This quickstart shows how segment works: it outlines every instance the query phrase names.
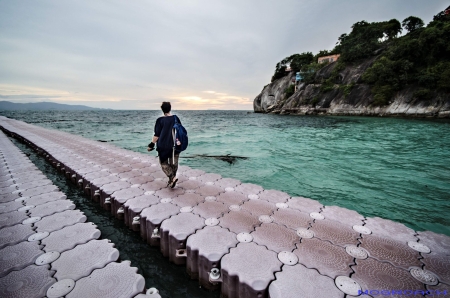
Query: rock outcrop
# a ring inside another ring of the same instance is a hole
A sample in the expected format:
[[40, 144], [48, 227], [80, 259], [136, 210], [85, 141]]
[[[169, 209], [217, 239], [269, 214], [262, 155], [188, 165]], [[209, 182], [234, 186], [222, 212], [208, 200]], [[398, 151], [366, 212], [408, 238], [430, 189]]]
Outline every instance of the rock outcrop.
[[[313, 114], [338, 115], [388, 116], [434, 117], [445, 118], [450, 118], [450, 95], [446, 93], [435, 93], [430, 100], [420, 100], [414, 97], [414, 93], [419, 88], [412, 86], [408, 87], [396, 93], [389, 103], [385, 105], [376, 105], [369, 85], [363, 83], [361, 78], [366, 69], [370, 67], [378, 57], [375, 57], [357, 65], [348, 66], [339, 72], [335, 84], [324, 92], [321, 84], [312, 84], [298, 83], [296, 92], [287, 99], [285, 90], [291, 83], [294, 74], [292, 73], [265, 86], [262, 91], [254, 100], [254, 112], [261, 113], [294, 114], [305, 115]], [[315, 81], [319, 82], [329, 79], [336, 65], [336, 61], [324, 67], [317, 72]]]
[[254, 112], [267, 112], [272, 110], [276, 104], [277, 104], [286, 97], [285, 90], [289, 85], [294, 75], [290, 74], [269, 84], [265, 86], [260, 94], [255, 98], [254, 103]]

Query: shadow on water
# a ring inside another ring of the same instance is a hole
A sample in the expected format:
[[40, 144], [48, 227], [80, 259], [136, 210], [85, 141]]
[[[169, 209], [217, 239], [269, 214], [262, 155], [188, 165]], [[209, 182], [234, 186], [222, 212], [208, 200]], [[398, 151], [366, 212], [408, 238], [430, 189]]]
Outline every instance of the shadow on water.
[[230, 154], [222, 155], [211, 155], [199, 154], [201, 155], [182, 156], [182, 158], [207, 158], [205, 159], [211, 158], [219, 160], [226, 162], [231, 165], [231, 164], [235, 164], [238, 160], [247, 160], [248, 158], [249, 157], [239, 156], [231, 156]]
[[87, 217], [87, 221], [93, 222], [101, 232], [101, 239], [109, 239], [113, 242], [120, 253], [120, 260], [130, 260], [133, 267], [137, 267], [140, 274], [144, 276], [146, 283], [146, 288], [154, 287], [158, 289], [162, 297], [196, 297], [201, 298], [220, 297], [219, 291], [211, 292], [199, 287], [198, 280], [191, 280], [184, 266], [178, 266], [169, 262], [168, 258], [164, 258], [159, 249], [155, 247], [151, 247], [136, 233], [130, 230], [125, 224], [114, 217], [108, 212], [84, 196], [83, 192], [72, 184], [62, 176], [48, 163], [43, 158], [39, 156], [30, 148], [14, 139], [11, 139], [14, 144], [27, 155], [32, 162], [57, 186], [66, 194], [68, 199], [72, 200], [75, 204], [77, 209], [81, 210]]

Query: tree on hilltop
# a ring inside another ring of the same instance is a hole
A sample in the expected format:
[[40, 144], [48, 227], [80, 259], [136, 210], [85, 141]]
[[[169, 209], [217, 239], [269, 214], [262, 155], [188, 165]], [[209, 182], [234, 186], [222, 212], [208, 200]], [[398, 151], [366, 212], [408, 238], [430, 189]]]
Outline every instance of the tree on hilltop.
[[341, 50], [341, 59], [345, 62], [357, 61], [368, 57], [372, 55], [374, 51], [380, 47], [380, 40], [385, 36], [385, 29], [383, 25], [388, 22], [378, 23], [369, 23], [363, 20], [354, 24], [350, 33], [351, 34], [342, 34], [338, 39], [337, 47]]
[[384, 32], [388, 38], [390, 40], [397, 37], [397, 35], [401, 33], [402, 29], [402, 27], [399, 21], [395, 19], [392, 19], [387, 22], [384, 22]]
[[311, 64], [309, 63], [313, 62], [314, 57], [312, 53], [310, 52], [305, 52], [301, 54], [296, 54], [292, 55], [289, 57], [290, 61], [290, 66], [292, 71], [299, 72], [303, 65]]
[[290, 67], [292, 72], [293, 71], [298, 72], [303, 67], [301, 66], [309, 64], [313, 61], [314, 57], [312, 53], [310, 52], [305, 52], [301, 54], [294, 54], [288, 57], [287, 57], [278, 63], [277, 63], [274, 75], [272, 77], [271, 82], [272, 82], [287, 75], [289, 73], [286, 70], [288, 66]]
[[424, 24], [423, 20], [419, 18], [414, 16], [411, 16], [403, 20], [402, 25], [408, 32], [412, 32], [424, 26]]

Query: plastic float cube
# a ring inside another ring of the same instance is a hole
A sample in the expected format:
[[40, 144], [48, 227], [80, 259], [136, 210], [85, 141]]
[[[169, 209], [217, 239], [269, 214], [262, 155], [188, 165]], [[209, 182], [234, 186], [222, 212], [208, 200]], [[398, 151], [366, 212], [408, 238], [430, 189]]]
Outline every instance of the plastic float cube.
[[299, 238], [295, 230], [284, 227], [286, 226], [279, 225], [275, 223], [263, 223], [258, 227], [256, 227], [254, 232], [251, 233], [254, 242], [260, 245], [264, 245], [270, 250], [272, 250], [278, 253], [282, 251], [291, 251], [295, 249], [295, 244], [299, 242]]
[[338, 298], [342, 298], [346, 295], [336, 287], [333, 279], [320, 274], [314, 269], [309, 269], [300, 264], [293, 266], [283, 266], [281, 272], [275, 273], [276, 279], [270, 284], [268, 292], [270, 298], [296, 298], [301, 296], [304, 297], [317, 297]]
[[244, 202], [241, 206], [242, 209], [256, 216], [265, 215], [269, 215], [273, 213], [274, 211], [278, 209], [275, 203], [267, 202], [269, 201], [259, 200], [251, 200]]
[[34, 224], [37, 232], [50, 232], [56, 231], [68, 226], [71, 226], [78, 223], [82, 223], [86, 222], [87, 218], [84, 213], [78, 210], [67, 210], [62, 212], [56, 213], [52, 215], [44, 217], [39, 221]]
[[334, 244], [344, 247], [351, 244], [353, 245], [357, 245], [361, 234], [354, 230], [350, 224], [344, 224], [333, 220], [329, 220], [326, 218], [323, 220], [314, 219], [316, 220], [311, 225], [310, 231], [311, 229], [317, 238], [329, 241]]
[[46, 176], [39, 172], [40, 173], [34, 173], [34, 174], [23, 177], [21, 176], [23, 175], [17, 176], [15, 176], [14, 178], [10, 178], [13, 180], [18, 184], [27, 182], [40, 180], [44, 180], [48, 179]]
[[[118, 181], [112, 183], [104, 184], [100, 189], [100, 198], [99, 202], [101, 206], [105, 209], [110, 210], [112, 215], [114, 215], [112, 210], [112, 204], [111, 205], [111, 206], [105, 206], [105, 201], [108, 197], [109, 199], [113, 193], [120, 190], [130, 188], [131, 184], [125, 181]], [[113, 202], [111, 200], [110, 202], [111, 204]]]
[[161, 234], [160, 233], [160, 226], [163, 221], [168, 218], [181, 212], [179, 207], [169, 202], [164, 202], [162, 203], [156, 204], [144, 209], [143, 210], [140, 215], [140, 234], [142, 238], [146, 240], [149, 245], [154, 246], [159, 246]]
[[[124, 208], [124, 222], [129, 228], [133, 228], [133, 219], [141, 213], [143, 209], [159, 203], [160, 202], [160, 198], [154, 195], [141, 195], [126, 201], [123, 206]], [[136, 230], [138, 231], [140, 230], [139, 225]], [[140, 219], [139, 224], [140, 226]]]
[[176, 188], [165, 188], [155, 191], [155, 195], [161, 198], [170, 198], [172, 199], [178, 196], [183, 195], [185, 194], [185, 190], [182, 188], [178, 188], [178, 187]]
[[236, 238], [236, 234], [218, 226], [207, 226], [200, 230], [197, 230], [196, 233], [188, 237], [186, 245], [187, 251], [187, 273], [194, 279], [199, 279], [199, 282], [202, 287], [212, 290], [220, 287], [220, 283], [214, 283], [210, 281], [210, 273], [213, 268], [220, 268], [220, 261], [223, 256], [229, 252], [229, 249], [236, 246], [238, 242]]
[[176, 197], [172, 199], [172, 203], [177, 205], [181, 207], [190, 206], [195, 206], [205, 201], [205, 197], [195, 193], [191, 192], [187, 192], [183, 194]]
[[246, 211], [241, 209], [239, 205], [232, 205], [228, 208], [231, 209], [229, 213], [225, 214], [220, 220], [220, 226], [229, 230], [237, 234], [244, 232], [248, 233], [254, 230], [257, 226], [261, 225], [258, 216], [252, 214]]
[[423, 269], [433, 272], [437, 276], [439, 281], [446, 284], [450, 285], [450, 258], [438, 252], [432, 252], [428, 254], [422, 253], [423, 259], [421, 260], [425, 265]]
[[177, 187], [182, 188], [186, 190], [194, 190], [204, 185], [202, 181], [196, 180], [197, 177], [193, 176], [188, 178], [190, 179], [188, 180], [177, 183]]
[[25, 220], [29, 218], [27, 214], [24, 212], [14, 211], [12, 212], [4, 213], [0, 214], [0, 229], [7, 227], [13, 226], [21, 223]]
[[205, 225], [204, 219], [199, 216], [189, 212], [185, 213], [182, 213], [175, 215], [168, 219], [162, 222], [160, 230], [161, 236], [160, 248], [162, 253], [165, 257], [169, 257], [169, 260], [178, 265], [185, 264], [186, 262], [186, 241], [188, 236], [195, 233], [195, 231], [204, 227]]
[[77, 245], [74, 249], [63, 252], [57, 260], [52, 263], [52, 268], [57, 271], [54, 277], [58, 280], [69, 279], [76, 281], [91, 274], [95, 269], [99, 269], [104, 267], [110, 263], [118, 260], [119, 256], [119, 252], [109, 240], [104, 239], [102, 240], [91, 240], [85, 244]]
[[409, 247], [407, 243], [395, 240], [391, 238], [379, 237], [375, 235], [363, 235], [360, 240], [361, 246], [365, 248], [369, 253], [371, 257], [378, 260], [382, 262], [388, 262], [395, 266], [408, 270], [412, 266], [416, 266], [421, 267], [422, 263], [418, 260], [421, 258], [419, 252]]
[[31, 265], [21, 270], [12, 272], [4, 277], [0, 278], [0, 297], [18, 297], [37, 298], [44, 297], [47, 291], [56, 281], [56, 279], [52, 278], [54, 271], [49, 270], [50, 266], [46, 265], [41, 266]]
[[[5, 203], [13, 201], [21, 197], [19, 194], [20, 193], [10, 193], [8, 194], [0, 195], [0, 203]], [[1, 214], [1, 210], [0, 212]]]
[[142, 175], [139, 171], [135, 171], [133, 168], [133, 170], [126, 172], [118, 173], [117, 176], [118, 177], [121, 179], [125, 179], [129, 180], [131, 178], [137, 177], [141, 175]]
[[229, 206], [234, 205], [240, 205], [249, 200], [248, 197], [243, 194], [239, 192], [233, 191], [230, 191], [221, 193], [217, 196], [216, 197], [216, 201], [221, 202]]
[[214, 201], [205, 201], [207, 202], [202, 202], [195, 206], [193, 206], [193, 213], [198, 215], [204, 218], [217, 218], [221, 217], [226, 213], [230, 211], [227, 205], [224, 204], [220, 202]]
[[346, 253], [345, 248], [334, 245], [327, 241], [323, 241], [316, 238], [310, 239], [302, 239], [301, 243], [296, 244], [297, 249], [292, 252], [297, 255], [299, 263], [307, 267], [307, 268], [316, 269], [320, 274], [328, 276], [333, 279], [340, 275], [349, 276], [353, 272], [350, 267], [350, 265], [354, 264], [354, 257]]
[[2, 203], [0, 206], [0, 214], [16, 211], [20, 208], [24, 206], [22, 202], [20, 201], [14, 201], [10, 202]]
[[195, 189], [195, 193], [197, 193], [203, 196], [217, 196], [221, 193], [225, 193], [225, 189], [221, 187], [217, 186], [213, 184], [215, 182], [206, 182], [206, 185], [203, 185], [198, 188]]
[[37, 196], [29, 197], [22, 197], [23, 201], [26, 205], [35, 205], [35, 206], [58, 200], [63, 200], [67, 199], [67, 197], [64, 193], [59, 191], [43, 194]]
[[356, 225], [362, 225], [363, 223], [364, 217], [355, 211], [340, 207], [336, 206], [325, 206], [322, 211], [321, 213], [323, 214], [325, 218], [340, 222], [344, 224], [351, 225], [351, 226]]
[[235, 191], [243, 193], [245, 195], [256, 195], [263, 191], [264, 190], [261, 186], [254, 184], [248, 183], [244, 183], [235, 187]]
[[100, 237], [101, 233], [96, 227], [93, 223], [79, 223], [72, 226], [69, 226], [57, 231], [52, 232], [49, 236], [41, 241], [45, 246], [44, 251], [48, 252], [55, 251], [61, 253], [67, 250], [73, 249], [76, 245], [83, 244], [93, 239], [97, 239]]
[[132, 170], [132, 168], [128, 166], [122, 165], [117, 167], [111, 168], [110, 167], [109, 172], [113, 174], [116, 174], [128, 172]]
[[144, 291], [145, 285], [145, 281], [141, 274], [137, 274], [137, 267], [130, 267], [130, 261], [124, 261], [120, 263], [111, 262], [104, 268], [95, 270], [87, 277], [82, 278], [77, 281], [73, 290], [64, 297], [68, 298], [89, 297], [108, 297], [112, 298], [127, 297], [133, 297]]
[[124, 214], [120, 215], [119, 210], [127, 201], [128, 200], [139, 196], [144, 195], [145, 191], [143, 189], [136, 187], [132, 188], [126, 188], [116, 191], [110, 196], [111, 198], [111, 214], [115, 216], [115, 217], [123, 220], [124, 218]]
[[424, 231], [422, 232], [418, 232], [418, 237], [420, 242], [427, 246], [431, 249], [431, 252], [436, 252], [443, 255], [448, 256], [450, 256], [450, 237], [442, 234], [438, 234], [430, 231]]
[[7, 246], [14, 245], [20, 242], [25, 241], [32, 235], [36, 233], [35, 232], [31, 226], [32, 225], [27, 225], [19, 224], [13, 226], [7, 227], [0, 229], [0, 249], [1, 249]]
[[0, 278], [5, 276], [12, 271], [16, 271], [21, 270], [26, 267], [34, 264], [37, 258], [44, 253], [41, 249], [43, 247], [37, 243], [39, 242], [30, 242], [24, 241], [12, 246], [8, 246], [0, 250]]
[[160, 178], [161, 179], [154, 180], [141, 185], [141, 186], [138, 187], [142, 189], [145, 191], [157, 191], [167, 187], [167, 183], [168, 179], [164, 179]]
[[197, 181], [198, 180], [204, 183], [209, 182], [216, 182], [218, 180], [222, 178], [222, 176], [218, 174], [212, 173], [206, 173], [202, 175], [197, 177]]
[[287, 202], [290, 197], [287, 193], [275, 190], [265, 190], [258, 194], [260, 200], [265, 200], [274, 203], [283, 203]]
[[31, 197], [43, 194], [48, 193], [54, 192], [60, 190], [54, 185], [46, 185], [46, 186], [30, 189], [23, 191], [20, 192], [23, 197]]
[[[120, 180], [118, 177], [110, 174], [108, 176], [100, 177], [93, 180], [89, 183], [86, 183], [86, 185], [90, 185], [88, 189], [85, 188], [87, 191], [90, 198], [93, 200], [95, 199], [94, 196], [97, 190], [101, 190], [102, 186], [116, 182]], [[103, 172], [106, 173], [108, 172]]]
[[[356, 265], [351, 268], [356, 272], [352, 275], [352, 279], [356, 281], [360, 286], [363, 292], [368, 291], [376, 291], [388, 289], [391, 290], [406, 290], [419, 291], [421, 290], [426, 291], [424, 284], [413, 277], [408, 270], [404, 270], [396, 267], [388, 263], [378, 261], [372, 258], [368, 258], [363, 260], [357, 259], [356, 261]], [[368, 248], [369, 252], [370, 248]]]
[[308, 213], [302, 212], [298, 210], [289, 208], [281, 208], [273, 212], [272, 219], [273, 217], [274, 222], [295, 230], [300, 227], [304, 227], [305, 228], [309, 227], [313, 220]]
[[140, 185], [145, 184], [149, 182], [154, 181], [154, 178], [150, 176], [142, 176], [141, 177], [142, 173], [140, 173], [140, 176], [134, 177], [127, 180], [130, 184], [134, 185], [138, 184]]
[[190, 170], [183, 172], [183, 175], [190, 177], [198, 177], [205, 174], [205, 172], [201, 170], [197, 169], [190, 169]]
[[229, 253], [222, 258], [221, 265], [221, 273], [222, 281], [221, 294], [225, 297], [234, 297], [238, 298], [251, 297], [259, 297], [264, 298], [268, 297], [268, 287], [271, 281], [275, 279], [275, 272], [280, 271], [282, 264], [278, 258], [277, 253], [266, 249], [264, 246], [257, 245], [256, 243], [251, 242], [249, 243], [239, 243], [236, 248], [231, 248]]
[[64, 200], [58, 200], [50, 202], [45, 203], [37, 206], [29, 211], [30, 215], [34, 217], [38, 216], [41, 217], [47, 216], [60, 212], [67, 210], [71, 210], [75, 209], [75, 204], [70, 200], [66, 199]]

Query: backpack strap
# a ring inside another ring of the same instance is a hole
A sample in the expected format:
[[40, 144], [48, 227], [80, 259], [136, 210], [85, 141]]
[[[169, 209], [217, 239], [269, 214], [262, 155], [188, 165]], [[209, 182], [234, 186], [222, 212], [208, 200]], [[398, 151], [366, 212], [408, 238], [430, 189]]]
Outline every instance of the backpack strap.
[[[175, 150], [176, 142], [176, 132], [175, 128], [172, 128], [173, 145], [172, 164], [174, 161]], [[175, 123], [175, 124], [178, 123], [176, 115], [173, 115]]]

